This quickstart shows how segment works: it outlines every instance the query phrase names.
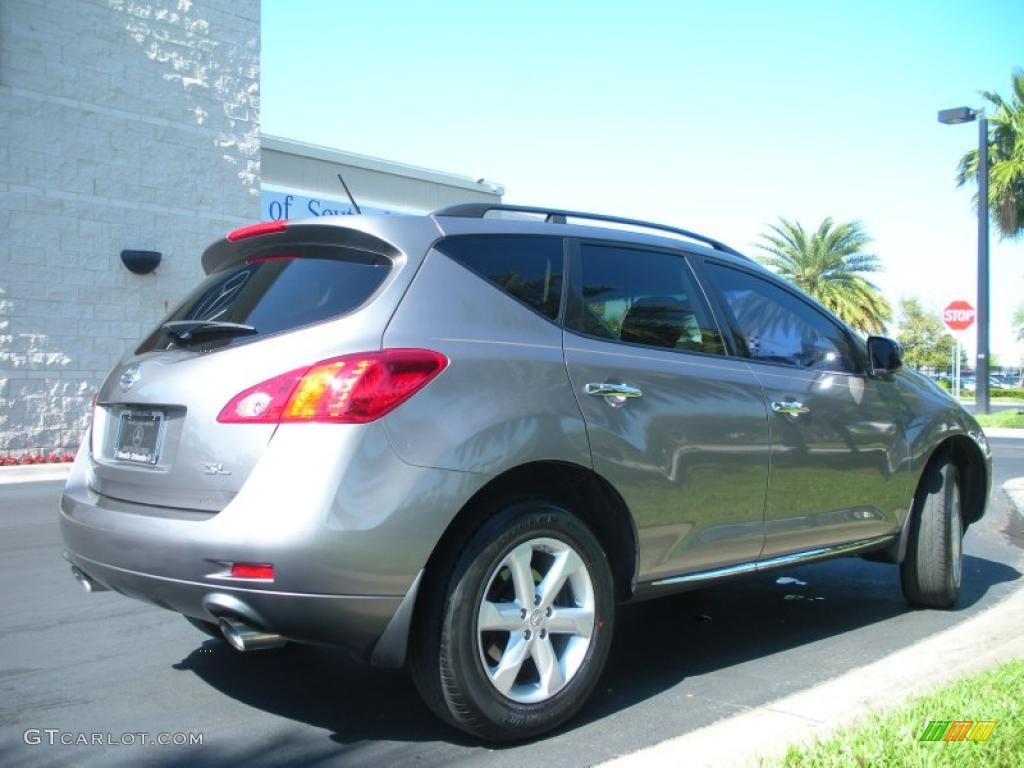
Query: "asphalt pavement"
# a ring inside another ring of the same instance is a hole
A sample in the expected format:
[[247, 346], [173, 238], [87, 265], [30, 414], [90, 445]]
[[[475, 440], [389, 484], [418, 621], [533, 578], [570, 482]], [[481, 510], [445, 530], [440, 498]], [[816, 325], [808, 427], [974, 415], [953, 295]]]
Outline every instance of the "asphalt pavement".
[[[985, 609], [1024, 583], [1024, 519], [1011, 508], [999, 486], [1010, 477], [1024, 476], [1024, 439], [991, 439], [996, 460], [991, 512], [966, 536], [964, 589], [955, 611], [909, 610], [900, 594], [897, 568], [852, 558], [757, 575], [715, 587], [620, 609], [609, 667], [593, 697], [577, 719], [556, 734], [529, 744], [491, 749], [439, 723], [421, 703], [405, 672], [372, 670], [349, 659], [343, 652], [305, 646], [242, 655], [203, 635], [174, 614], [110, 593], [82, 594], [62, 558], [55, 510], [61, 483], [43, 482], [0, 486], [0, 695], [0, 765], [218, 765], [237, 760], [247, 765], [440, 766], [582, 766], [621, 755], [799, 691], [910, 646]], [[142, 745], [162, 733], [202, 734], [203, 746]], [[135, 744], [49, 744], [46, 729], [58, 729], [54, 739], [100, 738]], [[39, 729], [38, 744], [26, 744], [26, 729]]]

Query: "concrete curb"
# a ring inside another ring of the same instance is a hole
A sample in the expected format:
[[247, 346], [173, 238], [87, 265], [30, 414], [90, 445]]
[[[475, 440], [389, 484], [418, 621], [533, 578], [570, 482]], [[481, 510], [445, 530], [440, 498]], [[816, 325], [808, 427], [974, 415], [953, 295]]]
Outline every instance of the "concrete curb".
[[866, 666], [852, 670], [839, 677], [777, 701], [603, 764], [617, 768], [638, 768], [692, 766], [755, 766], [758, 758], [782, 756], [791, 743], [808, 743], [815, 738], [825, 738], [841, 727], [855, 722], [873, 711], [897, 706], [908, 698], [1011, 659], [1024, 658], [1024, 589], [1016, 589], [1010, 596], [980, 614], [952, 628]]
[[30, 482], [65, 480], [69, 475], [73, 463], [64, 463], [29, 465], [23, 466], [0, 467], [0, 485]]

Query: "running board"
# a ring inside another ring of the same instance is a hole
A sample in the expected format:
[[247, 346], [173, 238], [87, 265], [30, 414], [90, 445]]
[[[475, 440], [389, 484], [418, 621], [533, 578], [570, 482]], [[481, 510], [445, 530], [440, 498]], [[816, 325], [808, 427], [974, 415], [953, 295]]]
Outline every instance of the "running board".
[[659, 579], [649, 584], [655, 587], [707, 581], [768, 570], [785, 566], [796, 565], [882, 547], [898, 539], [898, 533], [881, 536], [828, 547], [821, 547], [810, 550], [770, 558], [766, 560], [749, 562], [715, 569]]

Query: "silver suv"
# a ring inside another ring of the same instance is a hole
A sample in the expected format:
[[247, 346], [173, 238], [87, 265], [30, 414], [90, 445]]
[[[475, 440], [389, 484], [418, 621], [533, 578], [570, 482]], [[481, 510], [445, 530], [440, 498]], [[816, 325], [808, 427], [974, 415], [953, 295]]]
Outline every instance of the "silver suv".
[[446, 721], [489, 740], [533, 737], [569, 719], [591, 694], [608, 656], [617, 603], [668, 594], [771, 568], [854, 554], [900, 565], [905, 597], [915, 605], [950, 608], [960, 593], [962, 532], [984, 514], [990, 481], [990, 453], [980, 427], [960, 406], [924, 376], [901, 368], [899, 345], [880, 336], [863, 340], [808, 297], [718, 241], [673, 227], [583, 213], [509, 206], [462, 205], [427, 216], [348, 216], [247, 226], [208, 247], [201, 260], [208, 277], [113, 371], [98, 393], [92, 423], [61, 500], [60, 523], [72, 572], [87, 590], [112, 589], [182, 614], [194, 625], [244, 651], [291, 642], [339, 645], [382, 668], [407, 664], [426, 703]]

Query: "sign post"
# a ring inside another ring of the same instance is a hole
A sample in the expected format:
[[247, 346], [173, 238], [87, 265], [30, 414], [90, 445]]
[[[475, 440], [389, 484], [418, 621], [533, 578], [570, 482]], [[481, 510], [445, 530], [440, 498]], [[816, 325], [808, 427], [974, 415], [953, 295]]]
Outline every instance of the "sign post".
[[[975, 309], [968, 302], [961, 300], [955, 300], [946, 306], [943, 312], [943, 321], [948, 328], [955, 333], [965, 331], [974, 323], [976, 315]], [[953, 336], [956, 340], [952, 370], [953, 376], [952, 388], [954, 397], [959, 398], [961, 387], [961, 344], [959, 336]], [[975, 392], [979, 385], [976, 372]]]
[[961, 344], [959, 338], [955, 337], [955, 343], [953, 353], [952, 367], [953, 389], [953, 396], [959, 400], [961, 392]]

